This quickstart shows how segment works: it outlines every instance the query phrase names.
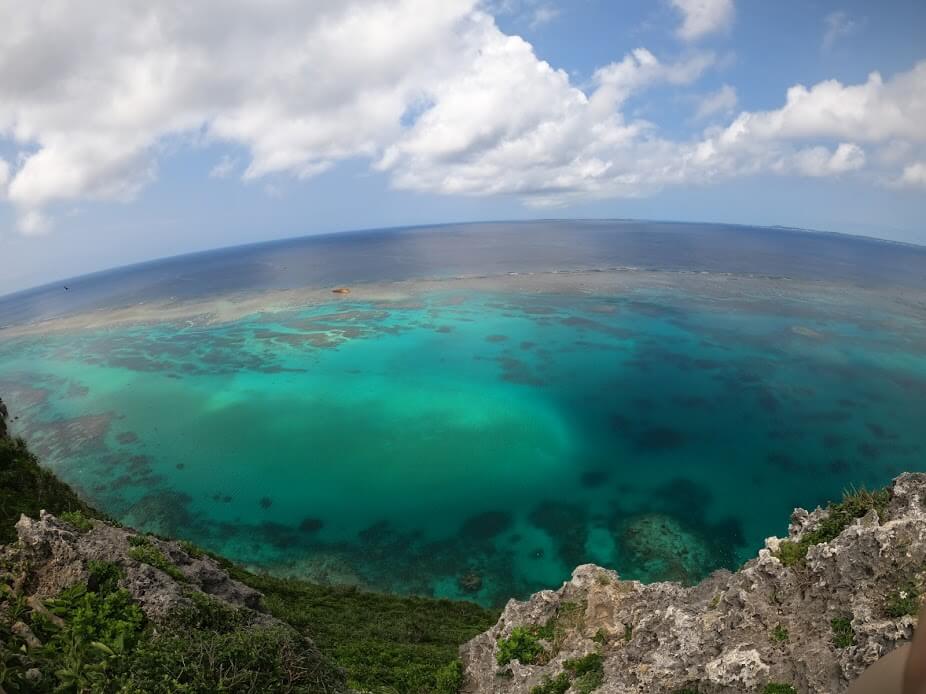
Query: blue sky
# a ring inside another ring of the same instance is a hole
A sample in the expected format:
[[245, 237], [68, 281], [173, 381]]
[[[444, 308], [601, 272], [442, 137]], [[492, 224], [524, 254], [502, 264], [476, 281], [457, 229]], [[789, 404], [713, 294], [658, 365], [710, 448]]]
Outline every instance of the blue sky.
[[452, 221], [552, 217], [627, 217], [802, 226], [926, 244], [926, 4], [922, 2], [761, 2], [754, 0], [549, 1], [545, 0], [362, 0], [259, 3], [248, 0], [150, 3], [103, 0], [91, 6], [62, 0], [0, 9], [0, 96], [0, 293], [125, 263], [244, 242], [350, 229]]

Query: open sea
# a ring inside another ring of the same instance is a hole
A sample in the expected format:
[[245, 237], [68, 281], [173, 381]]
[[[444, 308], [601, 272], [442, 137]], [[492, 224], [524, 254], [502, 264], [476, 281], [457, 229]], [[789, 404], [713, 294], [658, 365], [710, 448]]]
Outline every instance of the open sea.
[[472, 599], [490, 605], [560, 584], [578, 563], [593, 562], [616, 569], [625, 579], [696, 581], [719, 567], [734, 568], [756, 553], [766, 536], [785, 533], [791, 508], [825, 503], [852, 486], [879, 487], [904, 470], [926, 470], [926, 248], [802, 230], [618, 221], [573, 221], [460, 225], [349, 233], [260, 244], [162, 260], [61, 282], [0, 299], [0, 393], [15, 418], [11, 423], [46, 465], [100, 509], [136, 527], [193, 541], [251, 567], [279, 574], [389, 591]]

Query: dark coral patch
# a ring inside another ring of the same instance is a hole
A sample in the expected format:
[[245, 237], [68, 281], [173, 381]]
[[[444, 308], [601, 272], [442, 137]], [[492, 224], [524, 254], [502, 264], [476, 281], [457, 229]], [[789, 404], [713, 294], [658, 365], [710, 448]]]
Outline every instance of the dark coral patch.
[[596, 488], [601, 486], [609, 479], [609, 474], [607, 470], [597, 469], [592, 470], [587, 470], [583, 472], [580, 479], [583, 486], [587, 488]]
[[548, 500], [542, 502], [533, 509], [529, 515], [530, 522], [547, 533], [555, 543], [559, 556], [567, 566], [575, 566], [582, 563], [585, 558], [585, 546], [588, 535], [587, 513], [581, 505]]
[[137, 442], [139, 439], [138, 435], [134, 432], [128, 431], [129, 432], [124, 432], [117, 435], [117, 439], [118, 443], [123, 444], [131, 444]]
[[634, 444], [638, 450], [648, 452], [660, 452], [674, 450], [684, 446], [687, 441], [687, 436], [679, 430], [664, 426], [658, 426], [645, 429], [635, 434], [633, 438]]
[[324, 523], [321, 519], [312, 517], [307, 517], [302, 520], [299, 526], [300, 531], [308, 533], [312, 533], [317, 532], [324, 527]]
[[513, 521], [510, 513], [503, 511], [489, 511], [469, 517], [463, 524], [460, 531], [461, 535], [478, 540], [488, 540], [498, 535], [506, 530], [511, 526]]
[[265, 497], [260, 498], [259, 504], [262, 509], [268, 509], [273, 505], [273, 500], [269, 497]]
[[503, 342], [508, 340], [508, 337], [505, 335], [497, 334], [493, 334], [486, 337], [486, 341], [493, 343], [498, 343]]

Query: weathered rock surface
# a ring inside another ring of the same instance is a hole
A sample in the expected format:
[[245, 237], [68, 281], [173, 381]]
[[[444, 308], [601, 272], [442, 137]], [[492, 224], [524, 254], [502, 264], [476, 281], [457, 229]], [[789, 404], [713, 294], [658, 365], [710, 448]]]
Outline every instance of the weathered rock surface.
[[[915, 616], [889, 617], [886, 606], [890, 596], [913, 586], [922, 594], [926, 568], [926, 474], [903, 474], [890, 485], [891, 499], [881, 519], [874, 509], [847, 527], [832, 541], [811, 546], [803, 563], [787, 568], [775, 555], [781, 540], [769, 537], [764, 548], [737, 572], [719, 571], [692, 588], [669, 582], [645, 585], [635, 581], [621, 581], [615, 572], [592, 565], [581, 565], [558, 591], [541, 591], [524, 602], [510, 600], [496, 625], [460, 648], [465, 672], [464, 693], [522, 693], [563, 672], [563, 661], [597, 651], [603, 656], [604, 683], [594, 691], [606, 694], [673, 692], [685, 688], [705, 694], [761, 691], [771, 682], [790, 684], [799, 692], [834, 694], [841, 691], [871, 663], [911, 638]], [[547, 625], [557, 623], [556, 637], [542, 642], [547, 650], [546, 663], [526, 665], [516, 660], [502, 666], [497, 663], [498, 639], [509, 637], [516, 626]], [[788, 538], [794, 542], [825, 518], [828, 511], [796, 509], [793, 515]], [[850, 618], [854, 643], [843, 648], [835, 645], [832, 620]], [[573, 616], [568, 621], [557, 618], [566, 608]]]
[[221, 600], [233, 607], [253, 610], [258, 622], [273, 620], [262, 612], [261, 593], [231, 578], [214, 560], [207, 556], [193, 557], [181, 548], [180, 543], [147, 537], [147, 541], [184, 574], [185, 582], [179, 582], [157, 568], [130, 558], [130, 538], [140, 536], [135, 531], [116, 527], [101, 521], [92, 521], [94, 527], [85, 533], [44, 511], [37, 520], [22, 516], [16, 525], [19, 543], [0, 550], [23, 568], [20, 580], [29, 595], [41, 599], [54, 597], [64, 589], [87, 581], [89, 561], [113, 562], [123, 568], [126, 577], [119, 584], [131, 593], [147, 616], [154, 621], [163, 618], [174, 608], [189, 603], [189, 590], [197, 590]]

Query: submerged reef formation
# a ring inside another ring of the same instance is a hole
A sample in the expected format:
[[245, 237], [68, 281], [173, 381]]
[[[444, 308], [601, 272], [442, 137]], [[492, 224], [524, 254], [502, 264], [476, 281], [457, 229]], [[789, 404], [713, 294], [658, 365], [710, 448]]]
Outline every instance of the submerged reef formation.
[[[544, 590], [524, 601], [510, 600], [500, 616], [469, 602], [390, 595], [255, 574], [190, 544], [121, 527], [82, 502], [69, 487], [41, 468], [22, 440], [10, 438], [3, 429], [7, 413], [0, 404], [0, 692], [85, 691], [167, 692], [250, 691], [472, 694], [642, 694], [839, 693], [871, 663], [911, 639], [926, 586], [926, 474], [900, 474], [886, 490], [850, 492], [839, 502], [811, 512], [795, 509], [787, 538], [768, 538], [763, 549], [736, 572], [719, 570], [696, 585], [685, 585], [711, 561], [710, 540], [659, 512], [626, 516], [616, 528], [626, 553], [677, 581], [648, 583], [622, 579], [614, 571], [584, 563], [558, 591]], [[467, 534], [492, 537], [511, 528], [510, 514], [500, 511], [476, 515], [466, 523]], [[460, 592], [474, 595], [483, 588], [484, 572], [477, 565], [460, 567]], [[535, 513], [538, 526], [582, 509], [550, 503]], [[557, 538], [564, 554], [585, 537], [571, 531]], [[381, 527], [382, 552], [394, 551], [396, 536]], [[306, 516], [303, 531], [320, 532], [323, 520]]]
[[[310, 694], [348, 692], [457, 692], [460, 680], [458, 646], [490, 626], [498, 615], [471, 603], [383, 594], [257, 575], [190, 544], [121, 527], [81, 501], [73, 490], [40, 466], [23, 441], [6, 435], [6, 408], [0, 400], [0, 693], [69, 691], [106, 692], [303, 692]], [[306, 527], [318, 531], [321, 521], [309, 518]]]
[[[623, 580], [615, 572], [590, 564], [579, 566], [559, 590], [538, 592], [525, 601], [510, 600], [496, 625], [462, 647], [464, 693], [544, 694], [681, 692], [707, 694], [754, 692], [807, 692], [830, 694], [843, 691], [870, 664], [911, 638], [926, 579], [926, 474], [904, 473], [885, 490], [848, 492], [842, 501], [811, 512], [795, 509], [786, 539], [769, 538], [756, 557], [735, 572], [720, 570], [692, 588], [676, 582], [643, 583]], [[670, 553], [668, 546], [652, 548], [654, 560], [666, 561]]]

